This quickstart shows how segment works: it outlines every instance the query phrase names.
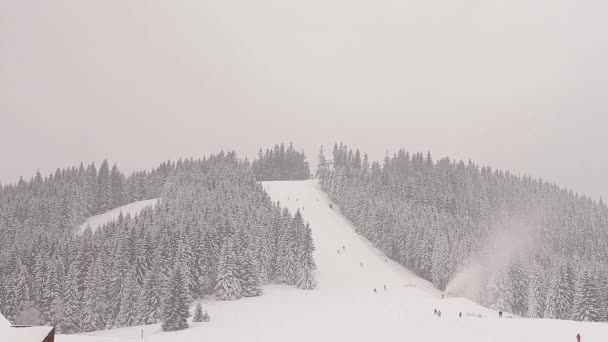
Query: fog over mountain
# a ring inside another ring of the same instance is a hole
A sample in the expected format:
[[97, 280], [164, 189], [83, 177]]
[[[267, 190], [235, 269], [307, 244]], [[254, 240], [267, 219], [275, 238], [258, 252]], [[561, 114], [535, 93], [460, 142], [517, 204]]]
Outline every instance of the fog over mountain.
[[153, 167], [163, 160], [207, 154], [222, 149], [235, 149], [253, 158], [259, 147], [290, 139], [314, 161], [320, 143], [331, 144], [338, 140], [364, 149], [376, 160], [400, 148], [473, 161], [550, 180], [597, 198], [608, 195], [606, 140], [608, 101], [606, 61], [608, 57], [607, 22], [608, 3], [600, 0], [513, 1], [381, 0], [277, 1], [273, 0], [216, 2], [209, 1], [109, 0], [0, 0], [0, 155], [0, 178], [4, 184], [32, 174], [39, 168], [44, 175], [60, 167], [110, 158], [127, 171]]

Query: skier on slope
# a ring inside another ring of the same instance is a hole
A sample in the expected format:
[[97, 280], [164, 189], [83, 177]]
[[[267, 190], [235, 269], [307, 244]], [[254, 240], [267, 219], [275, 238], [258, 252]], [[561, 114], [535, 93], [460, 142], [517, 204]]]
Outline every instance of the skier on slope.
[[373, 289], [374, 293], [377, 293], [377, 289], [375, 288]]
[[503, 312], [501, 311], [499, 311], [499, 318], [502, 318]]
[[581, 336], [580, 333], [577, 333], [576, 337], [577, 341], [578, 342], [582, 341], [581, 340]]
[[386, 291], [387, 290], [387, 286], [385, 284], [384, 286], [384, 290]]
[[363, 262], [361, 260], [360, 265], [362, 268], [363, 266]]

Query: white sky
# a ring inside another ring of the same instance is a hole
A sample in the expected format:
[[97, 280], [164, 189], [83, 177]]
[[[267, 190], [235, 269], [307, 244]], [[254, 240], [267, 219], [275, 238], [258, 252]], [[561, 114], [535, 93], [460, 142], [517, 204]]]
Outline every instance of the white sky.
[[307, 0], [162, 1], [158, 0], [0, 0], [0, 180], [13, 183], [21, 174], [29, 178], [38, 168], [45, 174], [59, 167], [109, 158], [126, 171], [156, 166], [161, 160], [203, 155], [223, 149], [235, 149], [242, 154], [254, 155], [259, 147], [290, 140], [315, 159], [319, 145], [340, 141], [360, 147], [378, 159], [402, 146], [411, 151], [431, 151], [436, 158], [447, 155], [551, 180], [597, 198], [608, 195], [606, 135], [608, 128], [608, 19], [607, 0]]

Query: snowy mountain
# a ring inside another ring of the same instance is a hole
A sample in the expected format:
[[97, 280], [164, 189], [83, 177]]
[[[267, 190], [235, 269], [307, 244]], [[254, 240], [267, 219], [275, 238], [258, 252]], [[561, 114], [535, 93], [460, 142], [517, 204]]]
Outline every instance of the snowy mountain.
[[[263, 182], [271, 198], [294, 212], [299, 208], [305, 220], [311, 224], [315, 248], [317, 290], [305, 291], [282, 285], [264, 286], [264, 296], [231, 301], [205, 300], [202, 305], [212, 315], [211, 323], [194, 323], [190, 329], [174, 332], [162, 332], [158, 325], [140, 326], [75, 335], [58, 335], [57, 342], [83, 341], [87, 342], [126, 341], [141, 339], [142, 331], [146, 340], [159, 342], [172, 341], [265, 341], [393, 341], [397, 340], [420, 341], [465, 341], [469, 342], [506, 341], [574, 341], [577, 333], [581, 333], [584, 341], [599, 341], [608, 336], [608, 328], [605, 324], [541, 319], [498, 318], [497, 312], [482, 307], [464, 298], [441, 298], [441, 293], [428, 282], [419, 278], [387, 258], [357, 233], [351, 223], [344, 218], [335, 204], [330, 208], [331, 203], [314, 181]], [[441, 319], [434, 315], [435, 308], [442, 312]]]

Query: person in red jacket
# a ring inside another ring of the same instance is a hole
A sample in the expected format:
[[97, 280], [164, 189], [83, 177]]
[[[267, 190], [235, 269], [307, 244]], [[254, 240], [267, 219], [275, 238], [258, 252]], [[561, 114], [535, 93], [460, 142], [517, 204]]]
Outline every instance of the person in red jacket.
[[577, 341], [578, 342], [582, 341], [581, 340], [581, 336], [580, 333], [577, 333], [576, 337]]

